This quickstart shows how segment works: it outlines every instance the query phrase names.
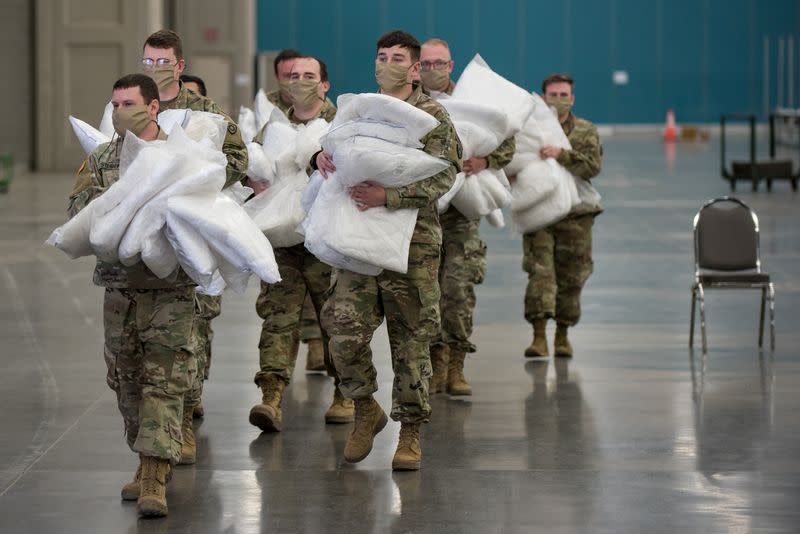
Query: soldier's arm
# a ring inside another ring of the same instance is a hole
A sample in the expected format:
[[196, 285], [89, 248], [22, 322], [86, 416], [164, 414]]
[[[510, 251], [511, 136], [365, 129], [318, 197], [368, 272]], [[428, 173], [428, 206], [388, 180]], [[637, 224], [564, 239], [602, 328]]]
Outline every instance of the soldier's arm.
[[245, 180], [248, 163], [248, 154], [239, 129], [235, 122], [213, 102], [207, 111], [221, 115], [224, 117], [228, 124], [225, 138], [223, 142], [222, 151], [226, 156], [228, 163], [226, 170], [227, 179], [224, 187], [228, 187], [236, 182], [241, 182]]
[[67, 212], [69, 217], [72, 218], [92, 200], [102, 194], [105, 190], [100, 181], [95, 159], [90, 155], [84, 162], [77, 173], [75, 186], [69, 198]]
[[515, 137], [512, 136], [503, 141], [498, 147], [498, 148], [486, 157], [488, 168], [495, 169], [501, 169], [510, 163], [514, 155], [516, 146]]
[[386, 188], [386, 207], [391, 209], [421, 208], [435, 201], [451, 188], [455, 180], [456, 174], [462, 170], [462, 152], [461, 143], [452, 124], [446, 116], [438, 117], [440, 124], [425, 136], [422, 140], [425, 152], [436, 157], [450, 161], [451, 165], [446, 169], [430, 177], [403, 187], [393, 188]]
[[570, 141], [572, 145], [572, 150], [562, 150], [556, 161], [562, 165], [572, 174], [578, 177], [588, 180], [598, 175], [601, 169], [602, 154], [599, 136], [595, 127], [593, 125], [579, 136], [574, 136]]

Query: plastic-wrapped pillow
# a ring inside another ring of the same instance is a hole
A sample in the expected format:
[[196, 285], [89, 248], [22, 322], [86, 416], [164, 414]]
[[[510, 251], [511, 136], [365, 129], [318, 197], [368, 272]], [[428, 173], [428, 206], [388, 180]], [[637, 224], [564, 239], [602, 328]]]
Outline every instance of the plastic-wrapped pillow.
[[107, 136], [100, 131], [94, 128], [85, 122], [70, 115], [69, 120], [72, 126], [74, 132], [82, 148], [88, 157], [100, 144], [110, 141], [111, 138]]
[[339, 96], [337, 100], [337, 113], [332, 124], [333, 128], [350, 121], [365, 119], [402, 125], [408, 132], [408, 136], [413, 139], [419, 140], [438, 125], [438, 120], [430, 114], [394, 97], [375, 93], [361, 93], [359, 94], [344, 94]]

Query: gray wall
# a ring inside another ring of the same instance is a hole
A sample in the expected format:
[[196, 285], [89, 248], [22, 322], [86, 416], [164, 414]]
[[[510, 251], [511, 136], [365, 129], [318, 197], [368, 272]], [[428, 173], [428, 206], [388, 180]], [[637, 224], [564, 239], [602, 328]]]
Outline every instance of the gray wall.
[[12, 153], [16, 167], [31, 168], [33, 156], [32, 142], [34, 115], [33, 61], [34, 57], [32, 22], [33, 15], [32, 0], [3, 0], [0, 4], [0, 47], [3, 51], [1, 66], [4, 80], [0, 87], [0, 115], [4, 127], [0, 131], [0, 154]]

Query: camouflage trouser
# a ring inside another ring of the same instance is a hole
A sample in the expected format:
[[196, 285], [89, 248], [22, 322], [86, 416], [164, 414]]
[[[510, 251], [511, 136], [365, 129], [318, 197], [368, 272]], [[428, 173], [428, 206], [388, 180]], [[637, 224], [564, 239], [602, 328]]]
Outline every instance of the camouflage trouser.
[[188, 392], [197, 372], [197, 364], [193, 349], [193, 332], [195, 311], [193, 286], [179, 288], [140, 290], [106, 288], [104, 301], [105, 357], [108, 370], [107, 382], [117, 395], [119, 409], [123, 417], [128, 444], [136, 452], [177, 462], [180, 458], [182, 439], [181, 435], [184, 395]]
[[482, 283], [486, 273], [486, 244], [480, 239], [479, 232], [480, 220], [471, 221], [466, 218], [455, 208], [451, 208], [440, 216], [443, 234], [442, 256], [439, 271], [439, 281], [441, 289], [440, 307], [441, 311], [441, 332], [434, 341], [434, 345], [448, 345], [452, 350], [470, 353], [476, 351], [476, 346], [469, 341], [473, 327], [473, 318], [476, 301], [474, 285]]
[[307, 296], [304, 302], [301, 318], [299, 335], [302, 342], [306, 343], [311, 340], [315, 339], [319, 339], [322, 337], [321, 328], [319, 322], [318, 316], [310, 296]]
[[214, 333], [211, 327], [211, 321], [221, 314], [221, 296], [212, 296], [196, 293], [195, 298], [196, 321], [195, 328], [195, 350], [197, 361], [198, 371], [190, 391], [185, 398], [185, 406], [197, 406], [201, 400], [204, 381], [208, 379], [210, 366], [212, 342]]
[[[260, 357], [260, 369], [255, 376], [256, 385], [268, 374], [278, 374], [288, 383], [294, 370], [297, 354], [296, 347], [304, 302], [308, 293], [317, 312], [321, 309], [330, 286], [331, 274], [331, 267], [323, 263], [305, 249], [303, 243], [295, 246], [275, 249], [275, 257], [283, 280], [275, 284], [262, 284], [260, 293], [256, 303], [256, 311], [263, 320], [259, 345]], [[336, 377], [327, 347], [328, 338], [323, 328], [322, 333], [326, 366], [330, 375]]]
[[323, 309], [322, 326], [329, 333], [331, 354], [341, 381], [340, 389], [346, 398], [364, 398], [378, 390], [370, 343], [374, 332], [386, 317], [394, 373], [391, 418], [403, 422], [428, 422], [431, 410], [428, 393], [428, 387], [431, 371], [429, 345], [440, 329], [439, 304], [440, 291], [437, 276], [440, 246], [412, 243], [409, 252], [408, 272], [404, 274], [386, 271], [377, 276], [366, 276], [343, 270], [334, 271], [331, 293]]
[[594, 218], [593, 214], [568, 217], [544, 229], [523, 236], [523, 270], [527, 272], [529, 277], [525, 297], [525, 318], [529, 323], [540, 318], [554, 318], [558, 322], [571, 326], [577, 324], [581, 315], [580, 300], [581, 291], [593, 270], [591, 232]]

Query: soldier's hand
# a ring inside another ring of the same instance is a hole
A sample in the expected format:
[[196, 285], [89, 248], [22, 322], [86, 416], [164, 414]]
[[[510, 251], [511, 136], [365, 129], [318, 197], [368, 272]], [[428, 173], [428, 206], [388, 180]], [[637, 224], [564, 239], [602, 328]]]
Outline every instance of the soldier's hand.
[[332, 155], [326, 151], [322, 150], [324, 151], [319, 152], [316, 158], [316, 163], [318, 171], [319, 170], [323, 177], [327, 179], [330, 173], [335, 172], [336, 168], [334, 164], [333, 165]]
[[362, 211], [375, 207], [385, 206], [387, 197], [385, 189], [382, 185], [368, 181], [355, 186], [350, 189], [350, 196], [355, 202], [358, 209]]
[[266, 182], [255, 180], [248, 178], [248, 186], [254, 190], [254, 194], [257, 195], [267, 190], [270, 185]]
[[549, 145], [541, 148], [540, 151], [540, 156], [542, 159], [553, 158], [558, 158], [562, 150], [561, 148], [554, 146]]
[[510, 184], [513, 185], [514, 185], [517, 179], [517, 175], [507, 175], [507, 178]]
[[466, 176], [472, 175], [484, 170], [488, 167], [488, 162], [486, 158], [482, 157], [472, 157], [465, 160], [463, 164], [463, 169]]

